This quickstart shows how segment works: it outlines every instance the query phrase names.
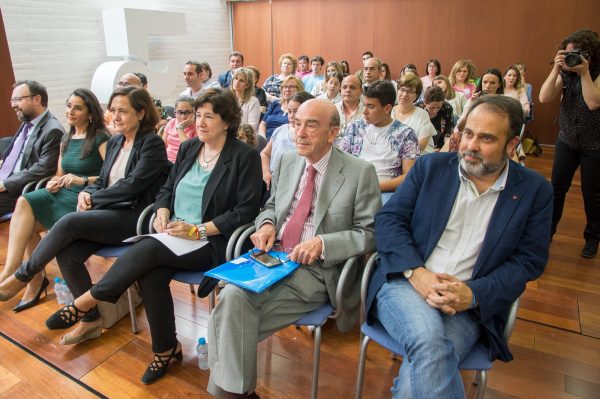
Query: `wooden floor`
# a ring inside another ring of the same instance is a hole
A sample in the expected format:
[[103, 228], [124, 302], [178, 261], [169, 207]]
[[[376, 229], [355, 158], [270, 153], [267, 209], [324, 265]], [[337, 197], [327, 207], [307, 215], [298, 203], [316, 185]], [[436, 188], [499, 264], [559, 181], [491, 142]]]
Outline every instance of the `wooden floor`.
[[[0, 332], [36, 354], [71, 378], [60, 373], [11, 341], [0, 337], [0, 397], [13, 398], [94, 397], [94, 390], [110, 398], [144, 397], [171, 398], [209, 398], [205, 390], [208, 374], [196, 367], [195, 341], [206, 334], [207, 316], [207, 302], [191, 296], [187, 286], [173, 282], [178, 335], [184, 350], [184, 362], [171, 368], [166, 378], [148, 387], [138, 381], [152, 358], [149, 333], [142, 306], [138, 310], [138, 321], [142, 330], [136, 335], [131, 333], [129, 319], [125, 319], [109, 330], [105, 330], [101, 338], [71, 347], [61, 346], [58, 342], [62, 332], [46, 330], [44, 320], [59, 307], [52, 293], [33, 309], [18, 314], [11, 312], [18, 299], [0, 304]], [[578, 256], [583, 245], [582, 232], [585, 222], [578, 176], [567, 198], [565, 214], [552, 243], [550, 261], [544, 274], [538, 281], [530, 283], [522, 299], [511, 347], [515, 360], [509, 363], [496, 362], [489, 376], [486, 398], [600, 398], [600, 259], [587, 260]], [[312, 338], [306, 329], [289, 328], [281, 331], [260, 344], [258, 360], [259, 374], [258, 392], [262, 398], [309, 398], [312, 358]], [[358, 355], [358, 329], [346, 334], [338, 333], [331, 322], [327, 324], [323, 334], [319, 397], [332, 399], [353, 397]], [[372, 343], [369, 348], [364, 394], [364, 398], [388, 398], [392, 378], [397, 374], [400, 361], [390, 359], [389, 353]], [[549, 177], [552, 159], [552, 148], [545, 148], [542, 158], [528, 159], [527, 165]], [[0, 260], [4, 260], [9, 224], [0, 224]], [[93, 274], [99, 275], [108, 262], [95, 258], [92, 267]], [[58, 271], [54, 263], [48, 267], [49, 277], [55, 276]], [[467, 385], [472, 375], [464, 374]]]

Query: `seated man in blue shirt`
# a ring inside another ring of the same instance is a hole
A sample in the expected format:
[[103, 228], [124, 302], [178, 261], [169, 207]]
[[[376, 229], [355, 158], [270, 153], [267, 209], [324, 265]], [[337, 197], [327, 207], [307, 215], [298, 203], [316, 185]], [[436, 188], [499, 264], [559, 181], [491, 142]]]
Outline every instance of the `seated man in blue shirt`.
[[376, 318], [396, 341], [404, 347], [406, 355], [392, 389], [395, 398], [465, 398], [458, 367], [477, 341], [489, 347], [490, 359], [508, 361], [512, 359], [503, 331], [512, 302], [524, 291], [526, 283], [542, 274], [548, 258], [552, 204], [552, 189], [543, 177], [509, 160], [509, 155], [517, 144], [523, 120], [522, 108], [516, 100], [502, 96], [485, 96], [474, 103], [468, 115], [458, 155], [450, 153], [438, 153], [419, 158], [400, 187], [376, 217], [376, 238], [380, 258], [370, 283], [367, 304], [369, 322]]

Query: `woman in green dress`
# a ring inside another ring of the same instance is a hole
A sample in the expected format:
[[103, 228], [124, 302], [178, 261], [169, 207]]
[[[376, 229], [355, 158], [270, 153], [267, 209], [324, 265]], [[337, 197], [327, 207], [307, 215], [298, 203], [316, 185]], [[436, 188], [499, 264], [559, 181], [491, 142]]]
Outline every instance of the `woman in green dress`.
[[[66, 116], [70, 129], [68, 134], [63, 138], [56, 176], [52, 177], [45, 188], [26, 194], [19, 198], [10, 224], [8, 248], [5, 266], [0, 275], [0, 282], [12, 274], [20, 265], [26, 251], [28, 257], [41, 239], [39, 233], [49, 229], [65, 214], [75, 211], [79, 192], [88, 185], [93, 183], [98, 175], [103, 163], [107, 142], [110, 137], [105, 129], [102, 110], [96, 97], [90, 90], [81, 88], [74, 91], [66, 102]], [[22, 299], [13, 310], [17, 312], [27, 309], [37, 304], [42, 293], [46, 291], [49, 282], [44, 273], [40, 273], [29, 283]]]

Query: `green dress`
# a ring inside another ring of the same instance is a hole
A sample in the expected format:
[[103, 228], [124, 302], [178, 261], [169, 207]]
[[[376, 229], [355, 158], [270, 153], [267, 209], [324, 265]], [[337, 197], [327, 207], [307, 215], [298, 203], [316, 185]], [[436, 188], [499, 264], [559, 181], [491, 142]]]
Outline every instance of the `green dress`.
[[[66, 214], [76, 210], [77, 200], [79, 192], [83, 190], [85, 186], [73, 185], [69, 188], [63, 188], [55, 193], [51, 193], [45, 188], [41, 189], [25, 194], [24, 197], [28, 202], [32, 209], [35, 217], [46, 229], [50, 229], [60, 218]], [[71, 139], [66, 150], [62, 155], [61, 167], [65, 174], [71, 173], [80, 177], [87, 176], [98, 176], [103, 163], [103, 160], [99, 152], [99, 146], [110, 138], [108, 135], [98, 132], [92, 149], [89, 155], [85, 159], [80, 159], [82, 147], [85, 139]]]

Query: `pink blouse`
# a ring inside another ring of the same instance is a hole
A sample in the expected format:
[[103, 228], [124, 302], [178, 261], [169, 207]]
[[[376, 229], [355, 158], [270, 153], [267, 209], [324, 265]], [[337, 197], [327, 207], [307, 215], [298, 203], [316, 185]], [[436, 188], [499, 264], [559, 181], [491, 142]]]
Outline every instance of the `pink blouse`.
[[475, 92], [476, 90], [476, 86], [475, 84], [471, 82], [463, 89], [458, 89], [455, 85], [451, 88], [456, 92], [460, 92], [464, 94], [468, 101]]
[[[169, 161], [174, 163], [176, 160], [177, 154], [181, 143], [180, 142], [179, 135], [176, 130], [177, 122], [176, 118], [174, 118], [169, 120], [164, 130], [164, 134], [166, 134], [166, 146], [167, 154]], [[196, 136], [196, 131], [195, 124], [193, 123], [184, 129], [184, 134], [188, 139], [192, 138]]]

